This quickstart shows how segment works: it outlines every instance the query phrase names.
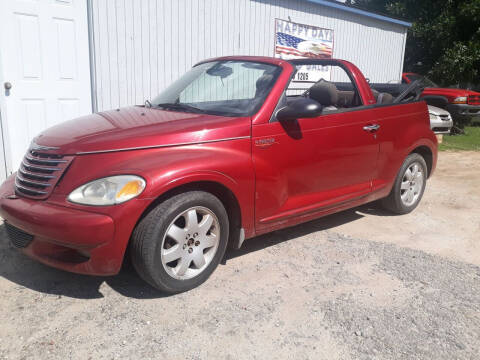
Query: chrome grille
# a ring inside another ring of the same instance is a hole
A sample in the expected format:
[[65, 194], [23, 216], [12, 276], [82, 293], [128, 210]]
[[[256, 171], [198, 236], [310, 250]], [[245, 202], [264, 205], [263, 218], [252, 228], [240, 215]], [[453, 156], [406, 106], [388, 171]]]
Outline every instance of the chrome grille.
[[38, 199], [44, 199], [48, 197], [73, 159], [73, 156], [64, 156], [56, 154], [52, 154], [45, 151], [41, 151], [31, 148], [24, 157], [16, 176], [15, 183], [15, 187], [17, 195]]

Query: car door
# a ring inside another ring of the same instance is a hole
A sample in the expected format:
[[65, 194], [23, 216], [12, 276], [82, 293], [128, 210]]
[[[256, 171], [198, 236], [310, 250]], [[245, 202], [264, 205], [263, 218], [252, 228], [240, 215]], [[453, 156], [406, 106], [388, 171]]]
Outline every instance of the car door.
[[376, 167], [379, 148], [376, 138], [375, 130], [371, 130], [372, 122], [371, 110], [356, 110], [322, 115], [315, 118], [306, 118], [290, 121], [274, 121], [252, 126], [253, 159], [256, 173], [256, 228], [259, 233], [290, 225], [323, 211], [352, 202], [369, 194]]

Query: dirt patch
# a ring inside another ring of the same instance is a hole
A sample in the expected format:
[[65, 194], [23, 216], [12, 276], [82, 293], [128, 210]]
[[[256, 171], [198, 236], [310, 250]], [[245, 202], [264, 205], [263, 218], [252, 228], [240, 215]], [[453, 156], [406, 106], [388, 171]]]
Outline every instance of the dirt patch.
[[[383, 211], [374, 204], [361, 207], [350, 211], [358, 217], [353, 221], [348, 221], [334, 226], [335, 231], [340, 233], [367, 239], [374, 241], [391, 243], [440, 255], [475, 264], [480, 266], [480, 152], [440, 152], [437, 169], [428, 182], [425, 194], [419, 207], [411, 214], [400, 216], [392, 216], [387, 212]], [[339, 222], [335, 215], [327, 218], [331, 223]]]

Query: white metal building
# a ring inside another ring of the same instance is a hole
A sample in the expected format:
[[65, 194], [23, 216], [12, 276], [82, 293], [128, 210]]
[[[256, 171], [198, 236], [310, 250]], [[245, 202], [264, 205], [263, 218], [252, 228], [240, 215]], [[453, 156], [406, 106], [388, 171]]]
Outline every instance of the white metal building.
[[143, 102], [150, 98], [200, 60], [221, 55], [257, 55], [274, 56], [275, 18], [334, 30], [333, 57], [353, 61], [372, 82], [398, 81], [401, 77], [407, 29], [411, 24], [395, 19], [349, 7], [335, 1], [319, 0], [36, 0], [0, 0], [0, 81], [3, 87], [0, 96], [1, 137], [0, 142], [0, 179], [16, 170], [32, 138], [42, 130], [63, 121], [89, 113]]

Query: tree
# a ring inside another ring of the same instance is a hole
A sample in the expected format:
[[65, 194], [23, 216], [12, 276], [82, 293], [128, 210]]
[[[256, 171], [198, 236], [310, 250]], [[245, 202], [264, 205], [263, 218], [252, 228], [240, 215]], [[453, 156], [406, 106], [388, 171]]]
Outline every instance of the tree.
[[408, 34], [405, 55], [405, 71], [418, 72], [427, 75], [437, 82], [443, 85], [455, 85], [461, 83], [480, 83], [480, 0], [347, 0], [347, 4], [360, 7], [368, 10], [385, 13], [390, 16], [404, 18], [414, 23]]

